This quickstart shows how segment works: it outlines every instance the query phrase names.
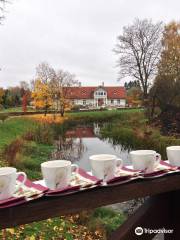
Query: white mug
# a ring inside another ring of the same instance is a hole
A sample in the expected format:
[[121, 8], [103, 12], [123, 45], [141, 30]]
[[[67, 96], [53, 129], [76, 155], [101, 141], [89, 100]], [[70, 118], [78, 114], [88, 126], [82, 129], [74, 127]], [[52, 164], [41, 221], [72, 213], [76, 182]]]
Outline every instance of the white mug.
[[89, 157], [90, 161], [92, 173], [95, 176], [100, 179], [102, 179], [105, 181], [107, 181], [115, 177], [116, 168], [118, 167], [122, 167], [123, 162], [122, 161], [122, 160], [117, 158], [115, 155], [103, 154], [99, 154], [97, 155], [93, 155]]
[[178, 166], [179, 168], [180, 164], [180, 146], [170, 146], [166, 148], [167, 154], [168, 159], [171, 165]]
[[51, 160], [53, 161], [48, 161], [41, 164], [41, 169], [43, 177], [45, 181], [47, 187], [52, 190], [63, 188], [67, 187], [70, 183], [71, 179], [72, 171], [78, 172], [79, 167], [75, 164], [71, 164], [71, 162], [66, 160]]
[[155, 151], [151, 150], [137, 150], [135, 151], [131, 151], [130, 154], [131, 159], [133, 167], [136, 170], [145, 170], [147, 172], [153, 172], [160, 162], [161, 160], [161, 155]]
[[19, 175], [23, 175], [24, 177], [23, 181], [22, 182], [18, 187], [19, 188], [24, 184], [27, 179], [27, 177], [25, 173], [23, 172], [17, 172], [16, 168], [10, 167], [1, 167], [0, 170], [0, 200], [4, 200], [9, 198], [13, 196], [13, 195], [16, 190], [16, 180]]

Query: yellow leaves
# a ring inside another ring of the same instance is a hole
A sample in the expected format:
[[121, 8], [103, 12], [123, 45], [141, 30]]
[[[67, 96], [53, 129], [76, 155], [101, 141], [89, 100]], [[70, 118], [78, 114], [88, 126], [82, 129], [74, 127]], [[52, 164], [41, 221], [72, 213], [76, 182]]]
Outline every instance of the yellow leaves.
[[38, 79], [35, 82], [34, 87], [34, 91], [32, 93], [32, 97], [34, 101], [33, 100], [33, 105], [37, 108], [43, 109], [44, 108], [48, 108], [52, 105], [52, 101], [50, 88], [48, 84], [46, 83], [44, 83]]
[[161, 55], [161, 59], [159, 67], [160, 73], [162, 75], [171, 76], [174, 78], [178, 77], [179, 75], [180, 55], [180, 23], [176, 22], [172, 22], [166, 26], [165, 29], [162, 42], [164, 47], [164, 48]]
[[[35, 115], [37, 114], [33, 115], [29, 115], [25, 117], [28, 118], [33, 119], [35, 120], [42, 123], [49, 123], [47, 124], [56, 123], [63, 123], [64, 120], [67, 119], [67, 118], [59, 116], [59, 115], [50, 114], [46, 114], [46, 116], [43, 115], [45, 114], [40, 115], [40, 114]], [[51, 220], [52, 219], [47, 220], [50, 222]]]
[[0, 88], [0, 104], [2, 101], [2, 97], [4, 96], [4, 92], [3, 88]]
[[15, 232], [14, 228], [7, 228], [6, 231], [13, 235]]
[[26, 240], [36, 240], [35, 236], [33, 235], [31, 236]]
[[53, 228], [54, 231], [57, 231], [58, 229], [57, 225], [56, 227], [55, 225]]

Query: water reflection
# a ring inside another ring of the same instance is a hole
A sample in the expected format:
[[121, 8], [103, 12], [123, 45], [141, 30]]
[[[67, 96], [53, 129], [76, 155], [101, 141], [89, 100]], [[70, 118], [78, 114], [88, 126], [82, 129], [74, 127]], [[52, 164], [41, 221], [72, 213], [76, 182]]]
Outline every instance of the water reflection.
[[119, 158], [123, 159], [125, 165], [130, 164], [129, 157], [129, 150], [125, 149], [120, 145], [114, 145], [107, 139], [101, 139], [100, 130], [101, 126], [97, 123], [92, 126], [79, 126], [73, 129], [67, 131], [64, 138], [60, 137], [55, 141], [55, 150], [52, 154], [52, 159], [64, 159], [69, 160], [74, 163], [78, 163], [79, 166], [89, 171], [90, 169], [89, 156], [96, 154], [103, 154], [101, 153], [110, 154], [114, 154]]
[[55, 151], [52, 152], [52, 159], [64, 159], [69, 160], [73, 162], [75, 162], [82, 158], [83, 154], [86, 150], [85, 146], [83, 143], [83, 139], [81, 138], [65, 138], [59, 137], [59, 139], [55, 141]]

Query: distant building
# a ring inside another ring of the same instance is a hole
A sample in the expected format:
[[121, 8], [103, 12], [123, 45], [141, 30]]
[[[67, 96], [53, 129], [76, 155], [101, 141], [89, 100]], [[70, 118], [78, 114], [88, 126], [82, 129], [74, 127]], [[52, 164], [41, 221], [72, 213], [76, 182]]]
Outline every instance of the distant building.
[[70, 100], [73, 105], [79, 105], [93, 107], [108, 107], [106, 106], [113, 107], [125, 107], [126, 103], [126, 91], [124, 87], [112, 86], [104, 86], [104, 84], [100, 85], [102, 86], [97, 86], [87, 87], [79, 85], [78, 87], [69, 87], [68, 90], [66, 98]]

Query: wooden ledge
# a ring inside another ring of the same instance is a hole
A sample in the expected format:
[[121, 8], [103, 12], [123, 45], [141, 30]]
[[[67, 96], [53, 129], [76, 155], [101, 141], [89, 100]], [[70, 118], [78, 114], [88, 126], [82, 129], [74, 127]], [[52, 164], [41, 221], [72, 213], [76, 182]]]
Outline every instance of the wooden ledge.
[[180, 174], [175, 174], [158, 178], [151, 180], [139, 180], [131, 182], [124, 184], [119, 184], [115, 183], [110, 186], [106, 187], [101, 187], [93, 188], [75, 193], [70, 195], [66, 195], [58, 197], [45, 197], [29, 202], [25, 204], [5, 209], [0, 209], [0, 228], [13, 227], [22, 224], [30, 223], [34, 221], [38, 221], [66, 214], [70, 214], [107, 205], [121, 202], [142, 197], [150, 196], [155, 195], [162, 193], [173, 191], [180, 189]]

